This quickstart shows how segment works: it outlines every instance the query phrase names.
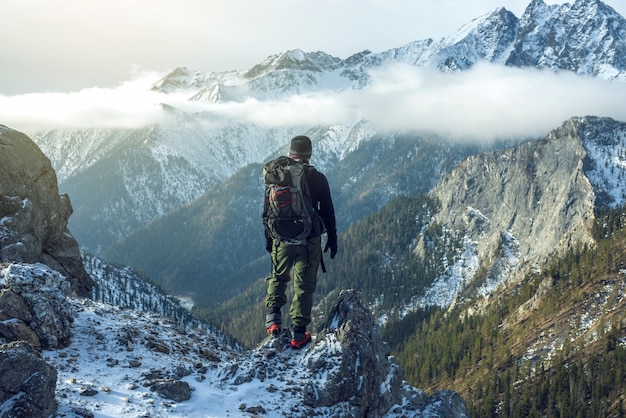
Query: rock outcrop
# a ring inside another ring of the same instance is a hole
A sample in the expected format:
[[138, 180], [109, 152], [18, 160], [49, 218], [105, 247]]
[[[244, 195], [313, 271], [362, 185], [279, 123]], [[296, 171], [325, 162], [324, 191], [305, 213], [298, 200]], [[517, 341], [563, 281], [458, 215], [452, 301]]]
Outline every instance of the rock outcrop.
[[52, 416], [56, 411], [55, 393], [57, 377], [57, 372], [54, 367], [46, 363], [34, 349], [27, 342], [15, 342], [0, 346], [0, 418], [25, 417], [37, 418]]
[[42, 264], [30, 265], [13, 263], [0, 268], [0, 340], [11, 341], [23, 340], [37, 348], [52, 349], [65, 347], [70, 343], [71, 331], [70, 327], [73, 321], [73, 312], [66, 297], [69, 292], [70, 284], [61, 274]]
[[[595, 160], [601, 154], [611, 155], [622, 146], [625, 124], [608, 119], [588, 118], [572, 118], [540, 140], [525, 142], [513, 148], [476, 155], [466, 159], [428, 194], [440, 202], [440, 210], [433, 218], [432, 225], [439, 225], [444, 233], [429, 243], [433, 236], [422, 236], [415, 251], [420, 255], [426, 255], [430, 244], [442, 247], [454, 236], [465, 237], [457, 252], [463, 254], [452, 262], [468, 271], [464, 278], [468, 284], [479, 265], [486, 274], [482, 279], [486, 282], [473, 284], [480, 291], [480, 286], [494, 286], [506, 280], [516, 280], [533, 268], [546, 262], [552, 255], [566, 251], [578, 245], [594, 245], [590, 230], [595, 220], [595, 209], [602, 194], [618, 186], [611, 186], [596, 173], [592, 173], [595, 166], [614, 163], [606, 156]], [[606, 169], [615, 171], [615, 179], [624, 168], [618, 165]], [[605, 196], [604, 201], [615, 204], [620, 202]], [[473, 273], [468, 266], [476, 266]]]
[[0, 124], [0, 262], [44, 263], [65, 276], [71, 282], [71, 290], [78, 296], [90, 296], [94, 283], [84, 268], [77, 242], [67, 228], [67, 222], [73, 210], [68, 195], [59, 195], [56, 175], [49, 160], [28, 136]]
[[[295, 417], [313, 416], [318, 412], [332, 409], [334, 417], [367, 417], [400, 416], [469, 417], [465, 403], [456, 392], [448, 390], [438, 392], [431, 396], [405, 383], [401, 366], [390, 354], [390, 347], [382, 339], [380, 328], [358, 292], [347, 290], [342, 292], [326, 323], [315, 335], [312, 343], [299, 351], [289, 348], [289, 333], [285, 332], [276, 338], [269, 338], [253, 352], [249, 360], [234, 363], [224, 368], [224, 381], [233, 385], [243, 385], [257, 379], [263, 381], [282, 382], [280, 387], [273, 382], [268, 390], [287, 392], [298, 406], [298, 410], [290, 409], [289, 415]], [[276, 405], [275, 413], [290, 405]]]

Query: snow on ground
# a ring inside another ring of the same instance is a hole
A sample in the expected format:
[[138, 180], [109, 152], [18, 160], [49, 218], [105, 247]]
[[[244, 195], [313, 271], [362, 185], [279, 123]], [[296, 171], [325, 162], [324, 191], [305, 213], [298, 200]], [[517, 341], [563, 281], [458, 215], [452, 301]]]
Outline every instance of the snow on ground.
[[[76, 417], [76, 407], [92, 411], [96, 417], [199, 417], [250, 416], [238, 409], [241, 404], [259, 404], [266, 392], [260, 382], [250, 384], [239, 390], [224, 390], [216, 374], [219, 362], [235, 358], [241, 354], [217, 342], [214, 336], [201, 331], [188, 331], [186, 335], [182, 335], [180, 329], [162, 316], [120, 308], [87, 300], [82, 302], [72, 300], [79, 312], [73, 325], [72, 342], [68, 348], [54, 351], [43, 351], [44, 358], [58, 369], [57, 398], [59, 405], [58, 416]], [[186, 382], [194, 389], [190, 400], [178, 403], [162, 398], [145, 385], [155, 376], [160, 376], [163, 381], [187, 373], [181, 380]], [[90, 397], [84, 394], [89, 388], [98, 393]]]
[[[318, 387], [324, 387], [328, 370], [312, 375], [305, 365], [322, 355], [329, 366], [339, 357], [337, 341], [332, 341], [332, 334], [323, 336], [324, 341], [301, 350], [295, 350], [280, 344], [279, 339], [268, 339], [254, 351], [245, 351], [230, 347], [217, 336], [202, 330], [183, 331], [173, 322], [163, 316], [126, 309], [89, 300], [69, 299], [78, 312], [73, 325], [71, 346], [63, 349], [43, 351], [43, 357], [58, 370], [57, 388], [58, 416], [72, 418], [90, 416], [86, 411], [92, 411], [94, 418], [117, 417], [250, 417], [254, 416], [273, 417], [307, 416], [312, 410], [302, 404], [302, 389], [311, 384]], [[178, 380], [188, 383], [192, 390], [190, 399], [177, 402], [163, 398], [150, 388], [154, 381]], [[335, 417], [342, 405], [315, 408], [316, 417]], [[388, 412], [387, 418], [402, 416], [402, 412]]]

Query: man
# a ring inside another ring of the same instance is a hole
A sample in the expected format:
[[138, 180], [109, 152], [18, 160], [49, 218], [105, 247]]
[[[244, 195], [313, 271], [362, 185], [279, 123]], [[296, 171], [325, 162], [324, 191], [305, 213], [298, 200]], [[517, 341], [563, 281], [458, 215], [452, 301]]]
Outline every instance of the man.
[[[330, 250], [330, 256], [333, 260], [337, 252], [337, 238], [334, 208], [327, 179], [324, 175], [308, 164], [312, 154], [311, 140], [306, 136], [301, 135], [293, 138], [290, 145], [289, 157], [306, 163], [305, 174], [314, 210], [311, 232], [303, 245], [294, 245], [273, 238], [265, 222], [266, 249], [272, 256], [272, 269], [268, 282], [266, 305], [267, 309], [266, 322], [267, 334], [278, 335], [282, 329], [281, 307], [287, 303], [285, 293], [290, 277], [290, 273], [293, 269], [294, 287], [294, 295], [289, 313], [292, 324], [291, 347], [301, 348], [311, 340], [311, 334], [305, 330], [311, 321], [311, 313], [313, 294], [316, 288], [317, 274], [322, 257], [321, 236], [325, 228], [327, 235], [327, 242], [323, 252]], [[267, 211], [267, 200], [264, 209], [264, 218]]]

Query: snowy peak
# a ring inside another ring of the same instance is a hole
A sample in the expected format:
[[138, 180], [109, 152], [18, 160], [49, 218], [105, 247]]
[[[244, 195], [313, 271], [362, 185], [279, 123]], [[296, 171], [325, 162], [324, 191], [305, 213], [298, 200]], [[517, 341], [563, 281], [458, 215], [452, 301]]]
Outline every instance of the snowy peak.
[[337, 73], [342, 61], [323, 52], [306, 53], [300, 50], [292, 50], [284, 53], [273, 55], [244, 73], [239, 78], [216, 80], [212, 82], [193, 96], [191, 100], [203, 102], [223, 102], [234, 101], [241, 102], [251, 98], [259, 100], [272, 100], [299, 94], [307, 94], [327, 90], [336, 91], [350, 86], [350, 80]]
[[323, 52], [306, 53], [301, 50], [297, 49], [288, 51], [284, 53], [273, 55], [268, 58], [245, 73], [245, 76], [250, 79], [258, 78], [272, 72], [282, 70], [303, 71], [318, 72], [335, 70], [341, 62], [341, 60]]
[[470, 67], [478, 61], [486, 60], [492, 62], [501, 62], [510, 49], [510, 45], [514, 42], [520, 22], [513, 13], [501, 7], [489, 13], [470, 22], [462, 27], [452, 36], [443, 39], [441, 50], [437, 53], [438, 57], [434, 63], [438, 69], [453, 70], [464, 70]]
[[519, 33], [512, 52], [507, 61], [507, 65], [549, 68], [572, 71], [582, 75], [599, 76], [606, 79], [626, 80], [626, 63], [624, 56], [626, 49], [626, 20], [613, 9], [600, 1], [577, 0], [573, 5], [568, 4], [547, 6], [542, 0], [534, 0], [528, 7], [520, 21]]
[[184, 92], [195, 92], [201, 89], [205, 88], [205, 86], [210, 85], [228, 80], [238, 79], [239, 75], [236, 71], [223, 72], [219, 73], [211, 73], [195, 70], [190, 70], [185, 67], [178, 67], [169, 73], [153, 85], [152, 90], [165, 93]]

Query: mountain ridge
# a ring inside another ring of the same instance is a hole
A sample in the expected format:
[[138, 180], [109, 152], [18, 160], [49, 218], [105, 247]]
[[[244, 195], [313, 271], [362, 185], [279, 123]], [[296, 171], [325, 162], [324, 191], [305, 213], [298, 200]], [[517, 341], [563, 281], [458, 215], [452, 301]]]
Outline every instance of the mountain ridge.
[[[154, 219], [193, 200], [249, 163], [259, 163], [279, 153], [288, 137], [307, 132], [317, 144], [316, 164], [323, 170], [330, 169], [366, 140], [385, 134], [373, 121], [356, 118], [324, 126], [266, 126], [219, 117], [211, 112], [188, 112], [162, 105], [164, 120], [154, 125], [127, 130], [100, 129], [60, 130], [33, 133], [32, 137], [50, 158], [59, 175], [61, 189], [70, 193], [77, 209], [70, 226], [83, 246], [90, 251], [98, 253]], [[524, 65], [561, 71], [574, 70], [580, 74], [624, 82], [626, 40], [626, 24], [623, 17], [602, 3], [549, 6], [540, 1], [531, 3], [520, 20], [504, 8], [498, 8], [474, 20], [449, 37], [416, 41], [401, 47], [378, 53], [363, 50], [343, 60], [320, 51], [307, 53], [297, 49], [276, 54], [247, 70], [215, 73], [177, 68], [152, 86], [152, 90], [168, 94], [184, 94], [189, 102], [206, 101], [217, 103], [257, 100], [265, 102], [313, 95], [363, 90], [372, 83], [370, 71], [393, 62], [401, 62], [416, 67], [448, 72], [468, 69], [478, 62], [489, 61], [499, 64]], [[102, 183], [101, 179], [123, 170], [129, 172], [127, 176], [115, 175], [106, 185], [108, 190], [95, 200], [90, 191]], [[549, 50], [534, 44], [545, 41], [550, 32], [569, 34], [554, 38]], [[513, 49], [530, 57], [515, 64], [509, 57]], [[129, 168], [140, 161], [150, 172], [147, 177]], [[545, 58], [550, 51], [568, 55], [568, 61]], [[97, 160], [107, 160], [106, 164], [93, 168]], [[113, 212], [121, 222], [118, 228], [113, 221]], [[585, 28], [579, 33], [575, 31], [578, 27]], [[579, 63], [572, 68], [569, 62]]]

